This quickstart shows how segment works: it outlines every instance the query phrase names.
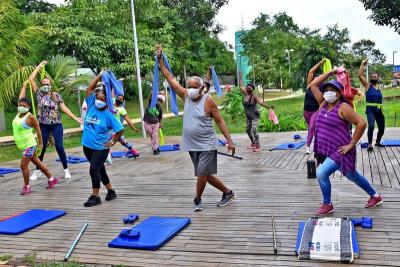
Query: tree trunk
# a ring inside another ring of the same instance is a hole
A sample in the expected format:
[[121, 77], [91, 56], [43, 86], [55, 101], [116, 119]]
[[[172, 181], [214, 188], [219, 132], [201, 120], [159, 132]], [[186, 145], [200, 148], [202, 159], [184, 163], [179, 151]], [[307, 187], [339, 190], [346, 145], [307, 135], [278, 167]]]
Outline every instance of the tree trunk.
[[6, 125], [4, 113], [4, 108], [0, 108], [0, 131], [5, 131], [6, 129]]

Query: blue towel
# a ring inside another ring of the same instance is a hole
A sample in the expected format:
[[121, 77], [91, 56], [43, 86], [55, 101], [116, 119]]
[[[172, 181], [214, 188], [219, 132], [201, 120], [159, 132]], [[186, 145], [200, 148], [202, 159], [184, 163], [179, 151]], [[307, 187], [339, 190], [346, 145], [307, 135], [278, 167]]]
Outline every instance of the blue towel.
[[113, 73], [110, 71], [106, 72], [103, 72], [102, 77], [102, 82], [105, 86], [106, 90], [106, 102], [108, 107], [111, 112], [114, 112], [113, 103], [112, 90], [114, 90], [114, 94], [117, 95], [124, 94], [123, 89], [123, 85], [121, 81], [117, 80]]
[[109, 80], [116, 96], [119, 95], [124, 95], [123, 82], [117, 79], [115, 76], [112, 71], [108, 71], [109, 76]]
[[215, 89], [217, 93], [218, 97], [221, 97], [222, 96], [222, 92], [218, 77], [214, 67], [213, 65], [211, 68], [213, 83]]
[[[159, 87], [159, 65], [158, 58], [156, 55], [155, 59], [154, 70], [153, 79], [153, 83], [151, 104], [151, 108], [155, 108], [157, 103], [157, 99]], [[170, 106], [171, 110], [175, 115], [179, 115], [179, 112], [177, 103], [176, 94], [174, 90], [170, 84], [171, 91], [170, 89]], [[163, 53], [162, 55], [163, 61], [165, 65], [169, 72], [173, 75], [173, 73], [168, 61], [165, 55]]]

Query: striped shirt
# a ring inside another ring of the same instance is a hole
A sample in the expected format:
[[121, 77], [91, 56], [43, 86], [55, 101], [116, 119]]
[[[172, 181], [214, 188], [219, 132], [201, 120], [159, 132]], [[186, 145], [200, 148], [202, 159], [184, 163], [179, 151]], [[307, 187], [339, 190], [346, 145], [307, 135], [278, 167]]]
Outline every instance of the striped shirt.
[[351, 142], [352, 137], [351, 136], [349, 123], [340, 118], [339, 113], [339, 108], [344, 103], [340, 101], [332, 110], [328, 111], [328, 106], [326, 105], [320, 108], [316, 122], [316, 131], [314, 149], [317, 156], [329, 157], [336, 163], [341, 166], [341, 171], [344, 175], [355, 171], [356, 157], [356, 149], [355, 147], [344, 155], [339, 152], [339, 147], [347, 145]]

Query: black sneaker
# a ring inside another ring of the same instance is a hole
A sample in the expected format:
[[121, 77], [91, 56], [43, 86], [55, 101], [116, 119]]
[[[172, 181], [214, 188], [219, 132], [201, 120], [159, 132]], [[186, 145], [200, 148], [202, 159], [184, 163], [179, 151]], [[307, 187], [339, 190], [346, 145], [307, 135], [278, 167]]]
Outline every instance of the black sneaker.
[[108, 190], [108, 192], [105, 198], [105, 201], [110, 201], [116, 198], [117, 196], [115, 190], [111, 189], [112, 190]]
[[230, 193], [223, 193], [222, 199], [221, 200], [217, 202], [217, 206], [221, 207], [225, 206], [231, 202], [236, 198], [236, 196], [232, 190], [231, 191]]
[[386, 146], [380, 143], [376, 143], [375, 146], [378, 147], [384, 147]]
[[193, 209], [193, 211], [197, 212], [198, 211], [202, 211], [204, 208], [202, 204], [201, 199], [199, 199], [195, 198], [193, 202], [194, 202]]
[[91, 195], [88, 199], [83, 205], [86, 207], [91, 207], [93, 206], [100, 205], [102, 202], [100, 197]]
[[157, 149], [155, 150], [153, 150], [153, 154], [156, 155], [160, 154], [159, 150]]
[[370, 145], [367, 149], [368, 152], [372, 152], [373, 151], [373, 147], [371, 146]]
[[157, 152], [160, 153], [160, 148], [157, 148]]

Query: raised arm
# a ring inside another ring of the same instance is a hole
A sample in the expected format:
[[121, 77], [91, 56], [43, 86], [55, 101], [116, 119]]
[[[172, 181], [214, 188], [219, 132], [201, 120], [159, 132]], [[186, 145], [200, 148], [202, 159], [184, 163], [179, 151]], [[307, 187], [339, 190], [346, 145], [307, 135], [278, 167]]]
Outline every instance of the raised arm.
[[29, 82], [28, 80], [24, 82], [20, 92], [19, 97], [18, 99], [25, 98], [26, 96], [26, 89], [27, 85]]
[[333, 70], [329, 72], [321, 75], [316, 78], [312, 81], [310, 85], [312, 92], [314, 96], [320, 105], [324, 100], [323, 97], [323, 95], [319, 89], [319, 86], [325, 81], [332, 75], [336, 73], [336, 70]]
[[162, 72], [167, 81], [178, 96], [183, 99], [185, 98], [186, 92], [187, 90], [179, 84], [179, 83], [173, 76], [169, 71], [165, 65], [162, 58], [162, 49], [161, 45], [158, 45], [157, 48], [157, 56], [159, 60], [159, 65]]
[[315, 65], [309, 70], [307, 78], [307, 87], [309, 87], [314, 77], [315, 73], [320, 67], [322, 65], [325, 63], [326, 59], [323, 59]]
[[247, 94], [246, 90], [243, 84], [242, 75], [242, 73], [239, 73], [239, 87], [242, 93], [245, 95]]
[[31, 84], [32, 88], [32, 90], [36, 93], [38, 87], [37, 86], [35, 79], [38, 73], [48, 62], [46, 61], [42, 61], [34, 70], [31, 74], [28, 79]]
[[366, 91], [368, 90], [369, 86], [369, 84], [367, 80], [364, 75], [365, 71], [365, 69], [368, 63], [368, 59], [366, 59], [362, 61], [359, 69], [358, 74], [359, 79]]
[[87, 88], [86, 92], [86, 96], [89, 96], [96, 87], [98, 83], [101, 79], [101, 74], [102, 76], [103, 71], [95, 77], [90, 83]]

